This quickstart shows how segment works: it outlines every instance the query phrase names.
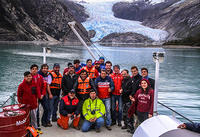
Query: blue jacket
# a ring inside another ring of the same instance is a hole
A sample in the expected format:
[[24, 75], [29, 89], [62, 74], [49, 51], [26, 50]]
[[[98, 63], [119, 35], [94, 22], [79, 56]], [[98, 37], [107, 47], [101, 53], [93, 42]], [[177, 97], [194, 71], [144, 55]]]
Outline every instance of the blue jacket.
[[186, 125], [186, 129], [196, 132], [200, 133], [200, 123], [185, 123]]
[[96, 78], [95, 83], [96, 89], [98, 86], [99, 81], [100, 82], [104, 83], [102, 82], [110, 82], [110, 87], [113, 92], [114, 88], [114, 84], [113, 81], [110, 76], [106, 76], [105, 79], [102, 79], [100, 75], [99, 77]]

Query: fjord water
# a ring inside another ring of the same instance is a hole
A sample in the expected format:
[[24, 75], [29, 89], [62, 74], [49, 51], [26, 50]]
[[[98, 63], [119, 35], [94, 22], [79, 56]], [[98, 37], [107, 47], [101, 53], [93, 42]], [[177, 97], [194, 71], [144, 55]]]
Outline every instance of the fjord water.
[[[160, 76], [159, 97], [159, 101], [171, 107], [185, 116], [194, 121], [200, 121], [200, 74], [199, 70], [200, 66], [200, 50], [196, 49], [173, 49], [151, 48], [144, 48], [122, 47], [103, 47], [99, 46], [100, 51], [110, 60], [115, 64], [119, 64], [121, 66], [121, 70], [126, 69], [130, 70], [131, 66], [134, 65], [138, 66], [139, 70], [142, 67], [147, 67], [149, 70], [149, 75], [154, 78], [155, 70], [155, 64], [152, 60], [152, 53], [158, 51], [165, 52], [165, 58], [164, 62], [160, 66]], [[36, 64], [41, 65], [43, 61], [42, 56], [42, 47], [38, 46], [4, 45], [0, 47], [0, 90], [0, 103], [6, 100], [13, 92], [17, 92], [18, 85], [22, 82], [23, 78], [23, 73], [29, 70], [30, 65], [35, 63]], [[85, 62], [87, 58], [91, 58], [87, 50], [82, 47], [66, 47], [58, 46], [54, 47], [51, 47], [52, 51], [51, 53], [47, 55], [47, 62], [51, 70], [54, 63], [61, 63], [61, 73], [66, 66], [68, 62], [71, 62], [75, 59], [79, 59], [83, 62]], [[172, 114], [168, 110], [158, 105], [159, 113], [162, 114]]]

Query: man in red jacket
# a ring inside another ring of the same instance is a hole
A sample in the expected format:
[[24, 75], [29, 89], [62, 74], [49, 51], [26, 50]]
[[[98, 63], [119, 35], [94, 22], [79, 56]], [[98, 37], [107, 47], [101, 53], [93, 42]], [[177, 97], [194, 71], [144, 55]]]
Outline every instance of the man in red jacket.
[[121, 95], [123, 90], [122, 89], [122, 83], [123, 77], [121, 73], [120, 72], [120, 67], [119, 65], [115, 65], [114, 67], [113, 65], [114, 74], [113, 72], [110, 76], [112, 79], [114, 83], [114, 85], [115, 87], [113, 92], [112, 93], [111, 102], [112, 100], [112, 125], [115, 125], [116, 123], [116, 104], [118, 101], [118, 109], [119, 107], [118, 114], [118, 126], [122, 126], [121, 122], [122, 120], [122, 97]]
[[[38, 73], [38, 65], [34, 64], [32, 66], [31, 64], [30, 70], [32, 77], [33, 81], [37, 84], [38, 88], [38, 90], [39, 90], [42, 97], [41, 101], [39, 98], [39, 104], [40, 102], [42, 106], [44, 111], [43, 112], [43, 118], [44, 120], [44, 116], [46, 120], [47, 118], [48, 111], [47, 100], [42, 100], [46, 98], [44, 97], [46, 94], [46, 87], [47, 83], [45, 82], [43, 77], [39, 74]], [[40, 121], [39, 110], [39, 106], [38, 104], [37, 115], [37, 122], [39, 128], [40, 126]], [[44, 121], [42, 121], [42, 125], [47, 124], [47, 122], [44, 123]], [[44, 102], [45, 101], [47, 102]], [[47, 105], [44, 105], [45, 104]]]
[[30, 105], [30, 109], [31, 109], [30, 113], [31, 121], [31, 125], [33, 125], [36, 129], [38, 128], [37, 124], [37, 120], [36, 116], [38, 104], [38, 98], [42, 99], [41, 98], [41, 94], [36, 83], [35, 83], [33, 79], [32, 81], [32, 76], [30, 72], [28, 71], [24, 73], [24, 78], [23, 82], [19, 85], [17, 93], [18, 98], [18, 102], [22, 104], [25, 104]]

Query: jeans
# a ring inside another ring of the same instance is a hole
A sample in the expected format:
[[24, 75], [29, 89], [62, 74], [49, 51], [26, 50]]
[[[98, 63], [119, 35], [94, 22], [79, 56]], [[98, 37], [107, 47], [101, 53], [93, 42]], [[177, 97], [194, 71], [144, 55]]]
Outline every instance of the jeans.
[[134, 116], [133, 116], [129, 118], [128, 115], [128, 109], [130, 108], [131, 104], [131, 102], [126, 102], [128, 103], [124, 103], [123, 106], [123, 115], [124, 125], [129, 129], [132, 131], [134, 128]]
[[87, 120], [84, 120], [81, 130], [83, 131], [81, 132], [86, 132], [90, 130], [90, 127], [93, 125], [91, 124], [96, 124], [96, 129], [100, 129], [101, 127], [102, 125], [103, 127], [104, 121], [103, 117], [101, 117], [99, 118], [94, 122], [91, 122]]
[[47, 117], [48, 121], [49, 122], [50, 122], [51, 116], [52, 114], [52, 120], [55, 119], [57, 119], [57, 113], [59, 100], [59, 96], [53, 96], [53, 98], [52, 99], [48, 99], [49, 104], [49, 108], [48, 119]]
[[[47, 120], [48, 116], [49, 107], [48, 109], [49, 106], [48, 105], [48, 100], [47, 95], [45, 95], [42, 100], [39, 100], [39, 104], [40, 102], [43, 108], [43, 112], [42, 119], [41, 118], [42, 125], [48, 124], [48, 118]], [[40, 124], [38, 123], [40, 123], [39, 110], [39, 105], [38, 107], [37, 114], [37, 118], [38, 128]]]
[[105, 106], [106, 110], [106, 126], [110, 126], [111, 124], [111, 110], [110, 112], [111, 108], [111, 99], [109, 98], [105, 98], [107, 99], [102, 99], [103, 102]]
[[122, 119], [122, 96], [120, 95], [112, 95], [111, 100], [112, 98], [112, 119], [115, 123], [116, 121], [116, 103], [118, 100], [118, 109], [119, 107], [118, 112], [118, 123], [121, 123]]

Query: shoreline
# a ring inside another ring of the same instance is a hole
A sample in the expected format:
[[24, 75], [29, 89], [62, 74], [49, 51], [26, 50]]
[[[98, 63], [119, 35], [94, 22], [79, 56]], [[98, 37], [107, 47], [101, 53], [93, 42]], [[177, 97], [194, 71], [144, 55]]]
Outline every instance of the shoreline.
[[[144, 48], [155, 48], [172, 49], [200, 49], [200, 46], [181, 45], [161, 45], [157, 44], [153, 45], [154, 44], [138, 43], [108, 43], [104, 44], [96, 42], [94, 42], [94, 44], [98, 44], [102, 46], [109, 47], [127, 47]], [[64, 46], [81, 46], [83, 45], [79, 42], [62, 42], [42, 41], [0, 41], [0, 46], [5, 45], [19, 45], [17, 44], [32, 46]], [[87, 44], [89, 45], [92, 44], [88, 42]]]

